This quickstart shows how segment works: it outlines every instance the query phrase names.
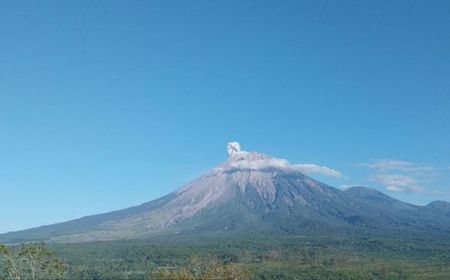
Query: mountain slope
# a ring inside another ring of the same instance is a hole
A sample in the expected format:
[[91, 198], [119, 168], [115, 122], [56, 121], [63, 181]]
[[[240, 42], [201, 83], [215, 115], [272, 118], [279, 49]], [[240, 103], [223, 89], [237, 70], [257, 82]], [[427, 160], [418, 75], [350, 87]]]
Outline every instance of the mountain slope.
[[134, 207], [99, 215], [90, 216], [68, 222], [0, 235], [0, 242], [21, 242], [33, 240], [46, 240], [56, 242], [83, 242], [87, 241], [144, 238], [157, 234], [210, 233], [218, 232], [263, 231], [310, 234], [337, 230], [352, 233], [372, 231], [432, 232], [448, 235], [450, 227], [450, 216], [445, 204], [436, 203], [423, 207], [415, 206], [399, 201], [377, 191], [362, 187], [358, 187], [342, 191], [319, 182], [301, 173], [298, 168], [285, 160], [274, 158], [264, 154], [241, 151], [238, 143], [230, 143], [228, 147], [229, 159], [178, 190], [159, 199]]

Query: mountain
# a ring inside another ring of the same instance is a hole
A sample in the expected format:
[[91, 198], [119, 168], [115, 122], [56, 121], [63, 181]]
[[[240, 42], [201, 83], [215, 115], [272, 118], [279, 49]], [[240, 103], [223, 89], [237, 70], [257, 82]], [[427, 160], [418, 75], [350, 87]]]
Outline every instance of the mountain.
[[252, 232], [266, 232], [288, 234], [319, 234], [329, 232], [350, 234], [385, 233], [436, 234], [450, 236], [450, 208], [447, 202], [433, 202], [426, 206], [416, 206], [395, 199], [375, 190], [363, 187], [355, 187], [342, 191], [315, 180], [303, 174], [299, 168], [282, 159], [278, 159], [265, 154], [241, 151], [238, 143], [234, 142], [228, 144], [229, 159], [176, 191], [158, 199], [133, 207], [104, 214], [90, 216], [71, 221], [0, 235], [0, 243], [13, 243], [42, 240], [54, 242], [82, 242], [102, 240], [136, 239], [161, 234], [202, 234]]
[[446, 213], [450, 214], [450, 204], [449, 202], [441, 201], [433, 201], [427, 205], [427, 207], [439, 210]]

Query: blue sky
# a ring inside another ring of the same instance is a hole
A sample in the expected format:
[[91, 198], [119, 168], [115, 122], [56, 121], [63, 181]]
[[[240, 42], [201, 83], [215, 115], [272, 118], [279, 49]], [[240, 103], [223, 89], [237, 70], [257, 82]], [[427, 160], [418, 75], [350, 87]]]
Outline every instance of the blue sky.
[[237, 139], [245, 150], [264, 152], [294, 163], [312, 163], [330, 167], [343, 174], [340, 178], [310, 175], [334, 186], [365, 185], [381, 190], [397, 198], [417, 204], [425, 204], [435, 199], [450, 200], [450, 16], [449, 1], [126, 1], [2, 1], [0, 10], [0, 232], [22, 229], [122, 208], [151, 200], [174, 190], [225, 159], [227, 142]]

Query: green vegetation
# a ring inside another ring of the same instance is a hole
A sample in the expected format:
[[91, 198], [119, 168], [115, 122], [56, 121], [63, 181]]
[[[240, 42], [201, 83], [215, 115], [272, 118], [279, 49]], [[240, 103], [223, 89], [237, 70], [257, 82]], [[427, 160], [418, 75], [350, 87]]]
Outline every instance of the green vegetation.
[[1, 263], [0, 270], [0, 278], [13, 280], [28, 279], [32, 280], [41, 279], [59, 279], [64, 278], [65, 268], [63, 263], [56, 257], [55, 253], [48, 248], [45, 244], [41, 243], [35, 244], [25, 244], [21, 246], [9, 248], [0, 244], [0, 259]]
[[[68, 279], [240, 279], [337, 279], [365, 279], [369, 280], [388, 279], [450, 279], [450, 240], [433, 238], [428, 239], [406, 238], [386, 238], [338, 236], [317, 236], [313, 238], [304, 236], [257, 235], [244, 237], [237, 235], [233, 237], [227, 236], [171, 236], [140, 240], [83, 243], [79, 244], [51, 244], [50, 247], [65, 264], [67, 270], [64, 276]], [[17, 254], [23, 246], [9, 249]], [[59, 273], [57, 279], [64, 275]]]
[[150, 279], [162, 280], [165, 279], [193, 280], [200, 279], [215, 279], [246, 280], [251, 279], [252, 276], [249, 270], [238, 264], [232, 263], [225, 264], [215, 256], [201, 256], [199, 255], [190, 257], [186, 266], [182, 267], [178, 266], [172, 267], [160, 267], [153, 270], [150, 275]]

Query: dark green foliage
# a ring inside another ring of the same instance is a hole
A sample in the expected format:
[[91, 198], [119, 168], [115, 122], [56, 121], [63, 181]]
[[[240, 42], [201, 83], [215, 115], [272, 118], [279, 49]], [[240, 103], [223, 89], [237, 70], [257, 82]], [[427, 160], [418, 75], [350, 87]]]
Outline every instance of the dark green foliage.
[[[229, 236], [224, 234], [213, 236], [179, 236], [161, 237], [145, 240], [84, 243], [84, 244], [56, 244], [51, 247], [67, 262], [69, 278], [84, 279], [148, 279], [149, 275], [163, 277], [169, 275], [179, 279], [190, 279], [194, 271], [207, 272], [209, 267], [236, 268], [249, 274], [252, 279], [365, 279], [369, 280], [384, 279], [450, 279], [450, 240], [441, 239], [377, 238], [370, 238], [335, 235], [309, 237], [305, 236], [255, 235], [243, 235]], [[209, 265], [205, 260], [213, 260]]]
[[[64, 276], [68, 279], [150, 279], [203, 279], [217, 276], [221, 279], [321, 279], [335, 280], [346, 279], [378, 280], [385, 279], [450, 279], [450, 240], [437, 238], [383, 237], [369, 237], [334, 234], [318, 236], [282, 235], [278, 233], [254, 234], [239, 233], [235, 235], [225, 232], [221, 235], [163, 236], [145, 240], [135, 240], [73, 244], [51, 244], [51, 251], [44, 244], [30, 244], [12, 248], [0, 246], [2, 257], [9, 253], [19, 259], [29, 254], [40, 256], [42, 266], [56, 270], [36, 279], [56, 279]], [[4, 257], [0, 271], [0, 279], [7, 278], [7, 264]], [[24, 266], [22, 271], [30, 276], [30, 270]], [[68, 269], [66, 274], [61, 274], [64, 267]], [[56, 252], [61, 261], [51, 252]]]

